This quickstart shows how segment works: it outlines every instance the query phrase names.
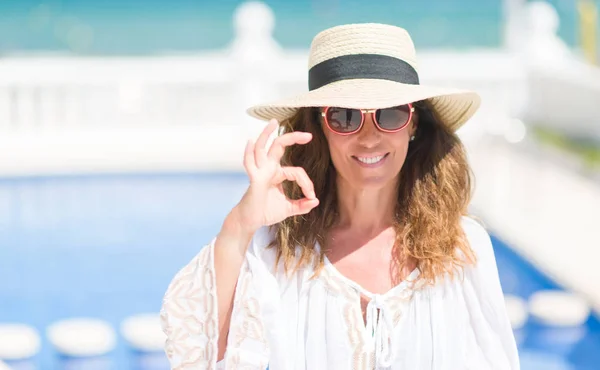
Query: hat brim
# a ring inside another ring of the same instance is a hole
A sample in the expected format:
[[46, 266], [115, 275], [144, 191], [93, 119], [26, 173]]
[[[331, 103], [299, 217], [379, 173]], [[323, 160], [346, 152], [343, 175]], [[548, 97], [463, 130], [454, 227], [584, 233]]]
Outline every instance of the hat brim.
[[404, 84], [388, 80], [374, 79], [352, 79], [338, 81], [308, 92], [289, 98], [266, 104], [255, 105], [246, 111], [249, 115], [258, 119], [265, 120], [275, 119], [282, 121], [293, 116], [299, 108], [332, 106], [345, 108], [370, 109], [386, 108], [423, 100], [428, 100], [435, 116], [443, 124], [455, 131], [471, 118], [476, 112], [480, 105], [480, 96], [475, 92], [443, 87]]

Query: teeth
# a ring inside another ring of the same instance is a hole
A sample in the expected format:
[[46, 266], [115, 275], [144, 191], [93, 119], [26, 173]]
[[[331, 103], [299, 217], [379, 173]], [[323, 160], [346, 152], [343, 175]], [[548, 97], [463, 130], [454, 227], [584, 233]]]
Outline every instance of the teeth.
[[368, 164], [373, 164], [378, 162], [384, 158], [384, 156], [378, 156], [374, 157], [368, 157], [370, 158], [362, 157], [357, 157], [357, 159], [363, 163]]

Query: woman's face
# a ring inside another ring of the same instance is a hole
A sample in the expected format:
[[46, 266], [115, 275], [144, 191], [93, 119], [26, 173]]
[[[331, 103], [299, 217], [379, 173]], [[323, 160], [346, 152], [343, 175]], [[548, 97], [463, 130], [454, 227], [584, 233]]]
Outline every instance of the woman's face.
[[411, 136], [416, 132], [416, 123], [418, 119], [415, 111], [410, 122], [401, 130], [397, 132], [384, 132], [378, 129], [373, 119], [373, 114], [367, 113], [362, 127], [358, 132], [348, 135], [341, 135], [331, 131], [321, 117], [322, 127], [329, 146], [331, 158], [338, 174], [349, 183], [359, 188], [382, 187], [396, 179], [405, 161]]

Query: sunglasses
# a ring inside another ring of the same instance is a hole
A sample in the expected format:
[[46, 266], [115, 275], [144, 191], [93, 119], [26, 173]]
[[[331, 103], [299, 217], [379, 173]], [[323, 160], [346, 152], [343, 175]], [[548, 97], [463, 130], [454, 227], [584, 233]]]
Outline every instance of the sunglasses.
[[349, 135], [358, 132], [364, 124], [366, 114], [371, 114], [376, 127], [381, 131], [391, 133], [400, 131], [407, 126], [411, 119], [414, 112], [414, 108], [411, 103], [389, 108], [367, 110], [369, 109], [357, 109], [333, 107], [327, 107], [320, 113], [329, 129], [337, 134], [344, 135]]

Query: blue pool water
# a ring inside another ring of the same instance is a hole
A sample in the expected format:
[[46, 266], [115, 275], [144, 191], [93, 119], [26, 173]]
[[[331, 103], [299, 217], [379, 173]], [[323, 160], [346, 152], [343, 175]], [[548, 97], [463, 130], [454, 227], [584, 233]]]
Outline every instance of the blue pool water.
[[[150, 54], [170, 52], [188, 52], [225, 47], [233, 37], [232, 16], [235, 9], [243, 0], [10, 0], [0, 1], [0, 54], [33, 51], [66, 52], [80, 54]], [[330, 26], [352, 22], [382, 22], [403, 26], [410, 31], [418, 47], [462, 48], [483, 46], [492, 47], [501, 45], [503, 28], [503, 0], [437, 0], [403, 1], [377, 0], [368, 1], [350, 0], [264, 0], [276, 13], [275, 37], [285, 48], [296, 47], [307, 48], [314, 34]], [[567, 43], [574, 45], [578, 42], [576, 1], [552, 0], [561, 17], [560, 34]]]
[[[158, 312], [162, 297], [171, 279], [219, 229], [222, 219], [243, 193], [247, 184], [246, 175], [230, 173], [131, 175], [7, 179], [0, 180], [0, 322], [23, 322], [36, 326], [42, 333], [52, 321], [77, 316], [97, 317], [106, 320], [117, 328], [124, 317], [141, 312]], [[547, 358], [558, 353], [534, 335], [537, 329], [533, 324], [526, 326], [526, 336], [521, 348], [525, 370], [550, 369], [592, 370], [600, 361], [600, 323], [593, 316], [588, 322], [586, 335], [570, 353], [561, 353], [559, 359], [566, 362], [563, 367], [540, 366], [540, 353]], [[538, 289], [556, 288], [555, 284], [514, 253], [499, 238], [493, 238], [503, 287], [506, 292], [526, 297]], [[118, 349], [111, 358], [115, 369], [131, 369], [131, 354], [120, 338]], [[43, 349], [37, 360], [42, 369], [51, 369], [55, 361], [55, 354], [44, 338]]]

